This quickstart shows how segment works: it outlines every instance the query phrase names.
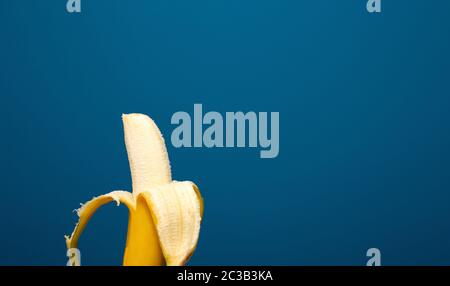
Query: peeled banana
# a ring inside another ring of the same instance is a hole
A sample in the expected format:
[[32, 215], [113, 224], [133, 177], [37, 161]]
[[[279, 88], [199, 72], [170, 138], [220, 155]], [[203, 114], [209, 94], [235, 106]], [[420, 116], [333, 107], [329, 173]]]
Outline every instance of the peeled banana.
[[154, 121], [144, 114], [129, 114], [122, 116], [124, 127], [125, 141], [132, 177], [132, 193], [124, 191], [116, 191], [96, 197], [84, 204], [76, 211], [79, 217], [79, 221], [70, 237], [65, 235], [67, 248], [72, 249], [77, 248], [79, 238], [90, 219], [98, 208], [112, 201], [125, 204], [129, 210], [129, 217], [127, 237], [123, 260], [123, 266], [180, 266], [186, 263], [195, 250], [199, 236], [201, 222], [203, 214], [203, 201], [197, 186], [189, 181], [180, 182], [172, 181], [170, 165], [168, 156], [163, 137]]

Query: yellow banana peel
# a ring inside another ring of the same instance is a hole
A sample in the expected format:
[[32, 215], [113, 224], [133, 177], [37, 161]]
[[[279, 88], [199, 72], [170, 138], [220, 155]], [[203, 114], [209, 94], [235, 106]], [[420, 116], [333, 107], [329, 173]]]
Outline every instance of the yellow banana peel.
[[122, 116], [124, 126], [125, 140], [132, 177], [132, 193], [124, 191], [116, 191], [94, 198], [83, 205], [77, 211], [79, 220], [71, 236], [65, 236], [68, 249], [77, 248], [79, 238], [91, 218], [97, 209], [112, 201], [125, 204], [129, 210], [129, 217], [127, 238], [123, 261], [123, 266], [177, 266], [184, 265], [193, 253], [197, 244], [203, 212], [203, 201], [197, 187], [194, 183], [187, 181], [182, 182], [172, 181], [169, 159], [163, 137], [155, 123], [148, 116], [141, 114], [130, 114]]

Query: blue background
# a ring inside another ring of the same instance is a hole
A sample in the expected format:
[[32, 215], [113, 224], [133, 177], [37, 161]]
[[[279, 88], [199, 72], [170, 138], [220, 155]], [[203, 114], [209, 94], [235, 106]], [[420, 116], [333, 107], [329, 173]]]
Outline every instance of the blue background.
[[[199, 185], [205, 200], [205, 216], [198, 247], [190, 265], [365, 265], [367, 248], [376, 247], [381, 250], [383, 265], [450, 265], [450, 112], [450, 32], [450, 1], [383, 0], [382, 15], [368, 14], [365, 9], [366, 1], [312, 0], [169, 0], [82, 0], [83, 12], [77, 15], [65, 13], [66, 1], [1, 0], [0, 5], [0, 154], [1, 158], [0, 265], [66, 265], [64, 235], [72, 231], [76, 218], [72, 210], [94, 196], [118, 189], [130, 190], [131, 182], [123, 137], [121, 113], [144, 112], [155, 119], [168, 140], [173, 129], [169, 121], [174, 112], [182, 110], [193, 113], [193, 103], [202, 103], [204, 111], [280, 111], [280, 153], [277, 159], [261, 160], [257, 149], [176, 149], [168, 145], [175, 180], [193, 180]], [[127, 225], [127, 209], [112, 204], [100, 209], [81, 239], [82, 264], [121, 265]]]

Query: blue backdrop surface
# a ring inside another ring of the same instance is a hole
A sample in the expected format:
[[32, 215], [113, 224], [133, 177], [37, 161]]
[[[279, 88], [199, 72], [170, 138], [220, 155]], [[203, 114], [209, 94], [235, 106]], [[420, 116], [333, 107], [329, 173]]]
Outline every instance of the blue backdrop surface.
[[[199, 186], [205, 199], [205, 215], [198, 248], [191, 260], [192, 265], [364, 265], [366, 250], [373, 247], [381, 249], [383, 265], [450, 265], [450, 80], [450, 2], [445, 0], [426, 1], [384, 0], [382, 14], [368, 14], [365, 9], [366, 1], [310, 0], [172, 0], [132, 1], [104, 0], [82, 1], [82, 14], [67, 14], [64, 1], [1, 0], [0, 5], [0, 152], [1, 158], [0, 265], [64, 265], [66, 261], [63, 235], [71, 232], [76, 219], [73, 209], [94, 196], [118, 189], [131, 190], [131, 181], [123, 138], [121, 113], [144, 112], [156, 120], [167, 140], [173, 129], [169, 120], [175, 111], [193, 112], [193, 103], [202, 103], [205, 111], [280, 111], [280, 155], [275, 159], [261, 160], [256, 149], [169, 148], [174, 179], [195, 181]], [[99, 210], [81, 239], [82, 262], [86, 265], [120, 265], [126, 236], [127, 209], [111, 205]]]

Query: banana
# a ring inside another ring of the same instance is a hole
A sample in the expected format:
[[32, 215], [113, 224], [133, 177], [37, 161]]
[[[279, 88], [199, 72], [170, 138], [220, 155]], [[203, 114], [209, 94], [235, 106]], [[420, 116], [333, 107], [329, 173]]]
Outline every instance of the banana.
[[156, 124], [148, 116], [141, 114], [122, 115], [125, 137], [125, 142], [131, 171], [132, 183], [132, 193], [124, 191], [115, 191], [96, 197], [84, 204], [76, 211], [79, 219], [72, 234], [65, 237], [67, 249], [77, 248], [79, 238], [96, 210], [107, 203], [115, 201], [117, 205], [124, 204], [129, 210], [128, 232], [123, 260], [123, 266], [180, 266], [186, 263], [195, 250], [199, 236], [201, 222], [203, 214], [203, 201], [197, 186], [189, 181], [180, 182], [172, 180], [169, 160], [164, 140]]

